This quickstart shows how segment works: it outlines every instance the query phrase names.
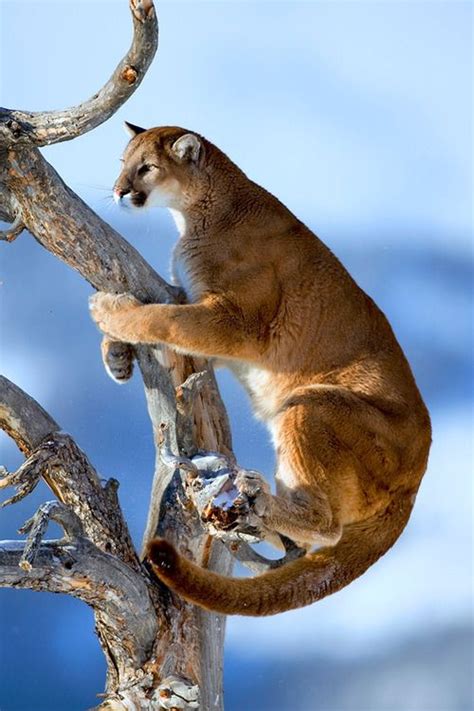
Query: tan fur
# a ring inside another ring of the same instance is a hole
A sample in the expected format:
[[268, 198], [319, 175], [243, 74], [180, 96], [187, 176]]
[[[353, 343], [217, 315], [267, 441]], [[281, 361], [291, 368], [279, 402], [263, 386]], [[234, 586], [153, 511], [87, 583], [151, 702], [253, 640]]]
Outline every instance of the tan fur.
[[93, 318], [108, 337], [129, 343], [165, 343], [180, 351], [210, 357], [231, 368], [250, 394], [255, 414], [267, 423], [277, 451], [276, 496], [263, 486], [264, 521], [269, 533], [280, 533], [309, 548], [318, 544], [326, 547], [282, 568], [248, 580], [225, 578], [194, 566], [163, 541], [154, 541], [149, 552], [156, 573], [170, 587], [198, 605], [225, 613], [265, 615], [305, 605], [348, 584], [392, 546], [406, 524], [426, 465], [431, 438], [429, 417], [403, 353], [383, 313], [357, 285], [330, 250], [278, 200], [251, 180], [217, 148], [201, 136], [173, 126], [139, 132], [126, 149], [123, 169], [114, 188], [118, 197], [128, 195], [137, 206], [154, 202], [172, 207], [181, 235], [174, 252], [174, 271], [187, 291], [190, 305], [142, 305], [130, 296], [96, 295], [91, 304]]

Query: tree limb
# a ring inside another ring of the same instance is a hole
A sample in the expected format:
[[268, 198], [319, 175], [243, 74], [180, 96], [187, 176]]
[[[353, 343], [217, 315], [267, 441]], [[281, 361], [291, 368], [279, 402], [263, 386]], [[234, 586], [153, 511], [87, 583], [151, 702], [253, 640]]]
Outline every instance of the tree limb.
[[17, 493], [1, 505], [12, 504], [28, 495], [42, 477], [62, 503], [70, 507], [81, 520], [86, 536], [101, 549], [118, 556], [136, 570], [141, 568], [116, 496], [118, 483], [111, 478], [103, 487], [101, 480], [85, 455], [69, 436], [60, 432], [59, 426], [40, 406], [36, 401], [3, 376], [0, 376], [0, 427], [10, 434], [28, 458], [17, 472], [9, 473], [5, 472], [0, 480], [0, 489], [14, 487]]
[[[99, 634], [106, 637], [109, 662], [109, 677], [114, 677], [115, 686], [135, 678], [136, 671], [145, 665], [153, 648], [158, 630], [158, 622], [149, 589], [143, 576], [115, 557], [102, 551], [85, 537], [80, 519], [64, 505], [57, 502], [51, 502], [43, 505], [35, 515], [22, 529], [31, 531], [27, 544], [16, 541], [0, 541], [0, 587], [13, 587], [69, 594], [82, 600], [93, 608]], [[49, 520], [54, 520], [62, 526], [66, 535], [64, 540], [46, 541], [40, 540]]]
[[[34, 146], [70, 139], [100, 124], [118, 108], [138, 85], [156, 49], [156, 20], [151, 0], [131, 0], [135, 31], [133, 52], [124, 60], [129, 68], [137, 71], [137, 78], [121, 64], [108, 84], [88, 102], [71, 110], [38, 114], [10, 111], [0, 114], [0, 217], [15, 223], [10, 236], [23, 224], [41, 245], [81, 274], [94, 288], [115, 293], [130, 292], [143, 302], [176, 302], [183, 298], [180, 292], [160, 278], [132, 246], [92, 211], [62, 180]], [[159, 446], [163, 423], [169, 432], [169, 452], [178, 457], [199, 450], [219, 451], [232, 458], [230, 428], [212, 370], [204, 360], [185, 357], [160, 347], [137, 346], [134, 350], [142, 374], [157, 452], [155, 473], [144, 543], [158, 532], [179, 545], [197, 563], [229, 575], [233, 560], [222, 544], [204, 533], [196, 513], [186, 506], [180, 473], [173, 462], [162, 461]], [[40, 473], [63, 503], [79, 515], [87, 539], [104, 555], [109, 555], [107, 545], [118, 562], [134, 572], [141, 566], [133, 549], [117, 500], [114, 482], [103, 488], [94, 470], [69, 436], [62, 434], [55, 422], [41, 417], [38, 433], [29, 432], [24, 422], [34, 415], [23, 416], [7, 403], [0, 406], [0, 420], [30, 459], [18, 472], [4, 476], [4, 485], [13, 484], [20, 498], [30, 491]], [[151, 589], [159, 631], [146, 671], [137, 669], [142, 687], [141, 703], [146, 690], [142, 679], [151, 675], [154, 684], [169, 677], [188, 680], [191, 689], [196, 683], [200, 688], [203, 709], [222, 709], [222, 649], [225, 629], [222, 618], [194, 608], [153, 583]], [[107, 686], [108, 702], [113, 698], [121, 705], [125, 687], [116, 660], [109, 658], [107, 625], [98, 621], [99, 637], [110, 666]], [[207, 372], [190, 406], [183, 404], [183, 413], [177, 411], [175, 390], [195, 372]], [[187, 416], [188, 426], [182, 424]]]
[[32, 398], [5, 377], [0, 375], [0, 428], [5, 431], [13, 438], [19, 448], [24, 454], [29, 455], [47, 436], [59, 431], [60, 427], [48, 413]]
[[[22, 144], [10, 148], [2, 179], [20, 206], [23, 221], [29, 230], [43, 246], [81, 273], [96, 288], [113, 292], [130, 292], [143, 301], [173, 301], [178, 292], [159, 277], [133, 247], [89, 209], [64, 183], [36, 149]], [[181, 444], [177, 418], [175, 388], [183, 383], [193, 372], [208, 371], [209, 376], [194, 402], [194, 435], [197, 448], [231, 453], [231, 439], [228, 421], [212, 371], [204, 361], [183, 356], [158, 347], [138, 346], [135, 351], [143, 379], [155, 442], [159, 442], [164, 422], [170, 429], [173, 452], [179, 455]], [[221, 658], [225, 627], [221, 618], [175, 600], [171, 611], [162, 607], [163, 620], [172, 618], [172, 624], [168, 624], [170, 635], [163, 634], [158, 641], [157, 657], [161, 662], [162, 675], [188, 676], [192, 669], [192, 681], [199, 684], [204, 703], [209, 703], [209, 709], [222, 708], [211, 700], [221, 697]], [[156, 466], [148, 519], [144, 540], [148, 541], [158, 532], [181, 546], [197, 562], [225, 574], [231, 572], [232, 558], [220, 543], [203, 534], [198, 519], [178, 503], [179, 472], [163, 463], [157, 451]], [[58, 483], [56, 478], [53, 487], [61, 500], [65, 500], [65, 493], [57, 493]]]
[[13, 143], [26, 139], [29, 144], [41, 146], [70, 140], [91, 130], [105, 121], [117, 111], [139, 86], [155, 54], [158, 44], [158, 26], [152, 0], [129, 0], [133, 21], [133, 38], [131, 47], [105, 85], [88, 100], [75, 107], [59, 111], [30, 112], [0, 108], [0, 141]]
[[18, 213], [13, 220], [9, 229], [5, 230], [0, 230], [0, 241], [12, 242], [24, 231], [25, 227], [21, 217], [21, 213]]

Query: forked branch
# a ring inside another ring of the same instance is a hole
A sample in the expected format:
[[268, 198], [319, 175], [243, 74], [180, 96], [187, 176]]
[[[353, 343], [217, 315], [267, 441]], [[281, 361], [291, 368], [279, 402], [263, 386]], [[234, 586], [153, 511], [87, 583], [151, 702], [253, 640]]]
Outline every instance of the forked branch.
[[[107, 636], [109, 667], [109, 680], [117, 688], [119, 678], [122, 685], [135, 679], [136, 673], [147, 661], [153, 648], [158, 630], [158, 621], [149, 588], [143, 576], [114, 556], [105, 553], [86, 538], [80, 519], [69, 509], [56, 501], [41, 506], [35, 516], [22, 527], [21, 531], [30, 533], [27, 542], [11, 541], [0, 541], [0, 587], [12, 587], [69, 594], [91, 605], [94, 611], [98, 633]], [[42, 536], [50, 520], [60, 523], [65, 533], [64, 540], [43, 541]]]
[[28, 495], [42, 477], [60, 501], [68, 506], [82, 522], [86, 536], [101, 549], [118, 556], [136, 570], [141, 568], [116, 496], [117, 482], [113, 479], [108, 480], [104, 485], [89, 461], [70, 436], [59, 431], [59, 426], [37, 402], [5, 377], [0, 376], [0, 426], [12, 437], [27, 456], [26, 462], [15, 472], [0, 472], [0, 489], [13, 488], [16, 492], [1, 505], [12, 504]]

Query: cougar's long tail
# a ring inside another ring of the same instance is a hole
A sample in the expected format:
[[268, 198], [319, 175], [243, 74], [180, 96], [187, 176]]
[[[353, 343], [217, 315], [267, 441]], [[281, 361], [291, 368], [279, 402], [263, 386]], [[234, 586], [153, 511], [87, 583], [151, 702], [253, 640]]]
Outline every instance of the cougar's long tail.
[[156, 575], [171, 589], [189, 601], [209, 610], [225, 614], [236, 614], [252, 616], [270, 615], [308, 605], [344, 587], [361, 575], [394, 544], [408, 521], [414, 500], [413, 493], [405, 492], [396, 496], [388, 507], [381, 513], [363, 522], [347, 526], [339, 542], [334, 547], [325, 547], [292, 562], [253, 578], [229, 578], [200, 567], [179, 554], [173, 546], [164, 539], [154, 539], [149, 545], [147, 554]]

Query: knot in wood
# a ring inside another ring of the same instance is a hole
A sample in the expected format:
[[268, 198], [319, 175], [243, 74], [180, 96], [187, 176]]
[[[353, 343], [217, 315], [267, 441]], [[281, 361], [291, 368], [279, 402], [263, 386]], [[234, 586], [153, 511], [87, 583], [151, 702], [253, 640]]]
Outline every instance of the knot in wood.
[[138, 72], [133, 66], [127, 65], [123, 70], [121, 74], [121, 79], [125, 81], [130, 85], [135, 83], [138, 77]]

